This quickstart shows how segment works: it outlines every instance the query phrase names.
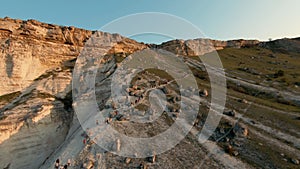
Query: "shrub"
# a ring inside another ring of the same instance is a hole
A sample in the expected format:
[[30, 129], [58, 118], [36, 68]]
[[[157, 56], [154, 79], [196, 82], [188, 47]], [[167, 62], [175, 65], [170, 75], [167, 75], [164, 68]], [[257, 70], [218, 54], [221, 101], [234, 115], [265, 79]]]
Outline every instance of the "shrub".
[[277, 75], [279, 77], [284, 76], [284, 71], [282, 70], [278, 70]]

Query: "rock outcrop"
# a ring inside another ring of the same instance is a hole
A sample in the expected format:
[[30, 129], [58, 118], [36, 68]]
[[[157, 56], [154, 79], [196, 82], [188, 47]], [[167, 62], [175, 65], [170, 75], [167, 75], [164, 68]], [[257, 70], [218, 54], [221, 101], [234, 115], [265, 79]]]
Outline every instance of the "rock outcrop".
[[260, 46], [263, 47], [270, 49], [276, 52], [289, 53], [300, 53], [300, 38], [296, 38], [292, 39], [284, 38], [285, 39], [280, 39], [268, 42], [264, 42], [260, 43]]
[[1, 76], [0, 77], [0, 95], [20, 91], [30, 85], [32, 81], [41, 75], [47, 70], [59, 67], [66, 61], [76, 58], [84, 44], [84, 41], [93, 33], [90, 31], [84, 30], [72, 27], [65, 27], [49, 24], [42, 23], [34, 20], [30, 20], [26, 21], [9, 19], [10, 18], [0, 19], [0, 40], [1, 48], [0, 57], [3, 61], [0, 65]]
[[237, 40], [221, 41], [217, 40], [205, 39], [195, 39], [193, 40], [170, 40], [172, 41], [165, 42], [160, 45], [151, 45], [151, 46], [169, 51], [174, 53], [178, 55], [189, 56], [194, 56], [203, 55], [207, 53], [209, 53], [216, 50], [221, 50], [225, 48], [237, 48], [250, 47], [258, 45], [260, 42], [257, 40], [245, 40], [241, 39]]

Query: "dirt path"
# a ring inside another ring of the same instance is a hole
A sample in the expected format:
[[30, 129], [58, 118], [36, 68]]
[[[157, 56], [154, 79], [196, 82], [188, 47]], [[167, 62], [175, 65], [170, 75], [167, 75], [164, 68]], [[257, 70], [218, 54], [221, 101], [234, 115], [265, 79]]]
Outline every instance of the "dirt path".
[[[293, 116], [298, 116], [300, 115], [300, 111], [299, 113], [297, 112], [293, 112], [285, 111], [277, 109], [270, 107], [260, 104], [259, 104], [255, 102], [251, 102], [251, 104], [261, 108], [267, 109], [275, 112], [278, 113], [285, 115], [287, 114]], [[233, 96], [232, 96], [228, 94], [227, 93], [227, 97], [230, 98], [237, 100], [239, 99], [243, 99], [244, 98], [240, 98]]]

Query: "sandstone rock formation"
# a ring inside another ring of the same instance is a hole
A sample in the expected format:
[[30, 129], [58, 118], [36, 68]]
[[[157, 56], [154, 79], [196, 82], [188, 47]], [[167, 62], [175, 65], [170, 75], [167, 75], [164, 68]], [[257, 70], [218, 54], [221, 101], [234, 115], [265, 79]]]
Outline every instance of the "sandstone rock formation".
[[20, 91], [30, 85], [33, 81], [35, 79], [41, 75], [47, 70], [62, 66], [65, 61], [76, 58], [84, 44], [84, 42], [93, 32], [71, 27], [64, 27], [50, 24], [46, 24], [33, 20], [26, 21], [9, 19], [10, 18], [0, 19], [1, 50], [0, 57], [4, 62], [1, 62], [0, 68], [1, 74], [0, 95]]
[[[20, 91], [30, 85], [34, 79], [38, 78], [41, 75], [47, 70], [63, 66], [68, 61], [77, 58], [86, 40], [91, 36], [93, 32], [73, 27], [68, 27], [42, 23], [35, 20], [21, 21], [23, 20], [16, 20], [8, 18], [0, 19], [0, 58], [4, 61], [0, 63], [0, 95]], [[124, 40], [117, 45], [110, 51], [113, 53], [131, 53], [138, 49], [146, 47], [146, 45], [140, 44], [130, 39], [124, 38]]]
[[[1, 130], [0, 137], [0, 143], [1, 151], [0, 155], [1, 159], [1, 165], [5, 165], [10, 164], [10, 168], [38, 168], [42, 163], [64, 139], [69, 129], [70, 124], [73, 115], [73, 111], [70, 104], [67, 100], [70, 99], [70, 89], [71, 75], [70, 71], [56, 72], [53, 71], [49, 77], [39, 81], [35, 82], [28, 87], [10, 103], [4, 106], [1, 110], [1, 117], [0, 126]], [[46, 90], [53, 86], [53, 90]], [[55, 80], [52, 76], [56, 76]]]

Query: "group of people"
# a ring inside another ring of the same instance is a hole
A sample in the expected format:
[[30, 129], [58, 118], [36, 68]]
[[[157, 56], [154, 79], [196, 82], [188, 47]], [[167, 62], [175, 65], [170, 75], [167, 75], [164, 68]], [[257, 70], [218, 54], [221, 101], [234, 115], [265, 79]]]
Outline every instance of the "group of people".
[[60, 160], [58, 158], [55, 163], [55, 168], [58, 169], [67, 169], [70, 165], [71, 167], [71, 161], [72, 160], [68, 159], [67, 164], [63, 165], [64, 164], [60, 164]]
[[[88, 134], [86, 134], [88, 133], [84, 134], [83, 143], [85, 146], [90, 140], [90, 138]], [[91, 136], [91, 133], [90, 134]]]

